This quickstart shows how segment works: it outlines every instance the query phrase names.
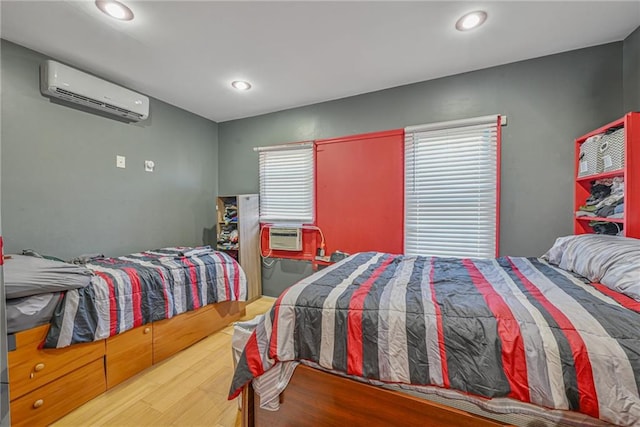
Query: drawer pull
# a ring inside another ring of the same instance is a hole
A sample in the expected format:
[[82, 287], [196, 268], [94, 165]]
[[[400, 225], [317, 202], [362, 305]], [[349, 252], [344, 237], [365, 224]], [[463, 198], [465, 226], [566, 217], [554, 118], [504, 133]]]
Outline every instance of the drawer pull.
[[35, 365], [34, 370], [36, 372], [42, 371], [45, 368], [45, 364], [43, 363], [39, 363]]
[[148, 327], [146, 328], [145, 328], [143, 332], [145, 333], [143, 334], [147, 334], [150, 333], [151, 329]]
[[44, 405], [44, 400], [42, 399], [37, 399], [33, 404], [33, 408], [35, 409], [39, 408]]

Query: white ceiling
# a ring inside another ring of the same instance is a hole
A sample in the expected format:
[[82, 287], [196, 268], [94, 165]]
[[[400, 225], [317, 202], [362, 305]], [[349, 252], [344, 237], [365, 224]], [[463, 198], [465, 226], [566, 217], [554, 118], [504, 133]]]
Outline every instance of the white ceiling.
[[[623, 39], [640, 25], [640, 0], [623, 2], [605, 1], [505, 2], [485, 1], [463, 2], [364, 2], [258, 2], [122, 1], [135, 11], [135, 20], [128, 22], [116, 21], [101, 13], [91, 1], [1, 1], [1, 37], [45, 54], [61, 61], [218, 122], [261, 114], [349, 96]], [[461, 33], [453, 25], [462, 14], [477, 9], [487, 10], [489, 17], [485, 25], [473, 31]], [[253, 84], [253, 90], [239, 93], [230, 87], [230, 81], [244, 78]]]

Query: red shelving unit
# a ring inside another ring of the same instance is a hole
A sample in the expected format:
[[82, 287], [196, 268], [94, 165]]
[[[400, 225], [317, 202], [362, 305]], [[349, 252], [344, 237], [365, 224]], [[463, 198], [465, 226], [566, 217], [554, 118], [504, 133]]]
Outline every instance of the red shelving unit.
[[[589, 196], [592, 182], [601, 179], [623, 177], [625, 188], [625, 206], [623, 219], [580, 217], [574, 218], [574, 234], [580, 234], [593, 233], [593, 229], [588, 224], [592, 221], [604, 221], [624, 225], [624, 235], [628, 237], [640, 238], [640, 113], [632, 112], [619, 119], [584, 135], [575, 140], [575, 171], [574, 214]], [[578, 177], [579, 166], [580, 146], [588, 137], [604, 133], [608, 128], [624, 125], [625, 131], [625, 159], [624, 168], [620, 170], [602, 173], [584, 177]]]
[[620, 218], [612, 218], [592, 217], [577, 217], [576, 220], [579, 221], [591, 222], [592, 221], [603, 221], [615, 223], [619, 223], [623, 224], [624, 223], [624, 219]]
[[578, 177], [577, 180], [579, 182], [586, 182], [590, 184], [591, 182], [592, 181], [602, 179], [611, 178], [624, 175], [624, 170], [618, 170], [616, 171], [606, 172], [599, 174], [581, 177]]

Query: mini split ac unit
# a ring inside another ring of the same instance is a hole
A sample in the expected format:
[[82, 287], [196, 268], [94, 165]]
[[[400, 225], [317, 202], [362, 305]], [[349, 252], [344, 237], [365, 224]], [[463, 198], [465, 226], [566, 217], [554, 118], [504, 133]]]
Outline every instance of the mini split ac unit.
[[273, 250], [294, 251], [302, 251], [302, 233], [300, 228], [293, 228], [271, 227], [269, 229], [269, 249]]
[[139, 121], [147, 119], [149, 114], [149, 99], [145, 96], [70, 67], [48, 59], [41, 66], [40, 74], [41, 80], [41, 92], [46, 95], [94, 109], [132, 121]]

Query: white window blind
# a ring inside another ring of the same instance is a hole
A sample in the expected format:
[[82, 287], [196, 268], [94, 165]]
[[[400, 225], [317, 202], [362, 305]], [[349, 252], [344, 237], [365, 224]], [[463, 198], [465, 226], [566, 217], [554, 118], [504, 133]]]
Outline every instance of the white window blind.
[[473, 258], [492, 258], [496, 256], [497, 203], [498, 167], [498, 131], [499, 115], [405, 128], [405, 254], [412, 255]]
[[313, 199], [314, 177], [313, 143], [303, 143], [271, 147], [261, 147], [256, 149], [259, 153], [260, 203], [260, 222], [277, 222], [312, 223], [314, 219]]

